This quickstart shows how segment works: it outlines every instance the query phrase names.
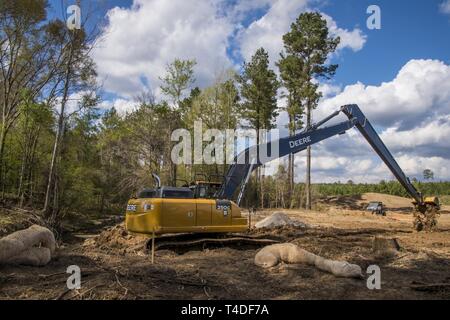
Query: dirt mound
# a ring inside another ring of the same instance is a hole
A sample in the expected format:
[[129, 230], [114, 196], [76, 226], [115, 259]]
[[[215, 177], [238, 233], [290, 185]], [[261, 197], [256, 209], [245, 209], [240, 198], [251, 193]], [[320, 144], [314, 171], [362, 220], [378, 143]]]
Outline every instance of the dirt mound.
[[118, 252], [123, 254], [126, 253], [135, 253], [143, 251], [145, 248], [145, 244], [148, 239], [144, 237], [131, 235], [127, 232], [125, 228], [124, 223], [121, 223], [105, 230], [95, 237], [84, 240], [83, 247], [88, 250], [92, 248], [97, 248], [102, 250]]
[[364, 203], [368, 203], [372, 201], [382, 201], [385, 206], [391, 209], [399, 209], [413, 207], [412, 203], [412, 199], [391, 195], [376, 193], [366, 193], [361, 196], [361, 202]]
[[31, 226], [35, 221], [30, 220], [30, 214], [24, 211], [14, 210], [9, 210], [4, 208], [0, 208], [0, 237], [5, 236], [19, 230], [25, 229]]
[[369, 202], [376, 201], [381, 201], [386, 206], [387, 210], [398, 211], [410, 211], [413, 207], [411, 199], [392, 195], [377, 193], [365, 193], [360, 195], [352, 195], [340, 196], [328, 197], [320, 201], [320, 203], [331, 206], [336, 208], [354, 210], [365, 210]]
[[290, 219], [285, 213], [281, 212], [276, 212], [271, 215], [258, 222], [255, 224], [255, 228], [259, 229], [262, 228], [275, 228], [279, 227], [284, 226], [303, 227], [306, 228], [306, 224], [302, 223], [302, 222]]

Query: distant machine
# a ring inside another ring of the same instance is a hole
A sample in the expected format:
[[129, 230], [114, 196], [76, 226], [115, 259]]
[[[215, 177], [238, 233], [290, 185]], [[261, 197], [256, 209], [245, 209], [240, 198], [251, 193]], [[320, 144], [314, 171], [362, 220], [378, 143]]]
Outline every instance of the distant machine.
[[385, 216], [386, 215], [386, 211], [384, 206], [382, 202], [374, 201], [372, 202], [370, 202], [367, 207], [366, 210], [371, 212], [373, 214]]
[[[278, 146], [278, 158], [305, 150], [309, 146], [334, 136], [343, 134], [351, 128], [356, 127], [412, 198], [415, 209], [414, 218], [414, 226], [416, 230], [429, 229], [433, 228], [437, 222], [436, 217], [440, 210], [439, 199], [435, 197], [424, 197], [414, 186], [399, 166], [370, 123], [356, 104], [342, 106], [339, 110], [302, 132], [292, 136], [247, 148], [236, 157], [222, 181], [198, 180], [184, 187], [168, 187], [162, 186], [158, 177], [154, 176], [157, 182], [155, 188], [146, 190], [140, 193], [138, 197], [129, 200], [126, 212], [126, 226], [129, 232], [149, 235], [153, 234], [176, 233], [221, 233], [245, 231], [248, 227], [247, 217], [242, 216], [239, 206], [251, 174], [255, 169], [275, 158], [260, 159], [258, 155], [259, 149], [268, 150], [267, 155]], [[326, 127], [321, 126], [341, 113], [346, 114], [348, 120]], [[344, 149], [352, 147], [342, 144], [340, 148]]]

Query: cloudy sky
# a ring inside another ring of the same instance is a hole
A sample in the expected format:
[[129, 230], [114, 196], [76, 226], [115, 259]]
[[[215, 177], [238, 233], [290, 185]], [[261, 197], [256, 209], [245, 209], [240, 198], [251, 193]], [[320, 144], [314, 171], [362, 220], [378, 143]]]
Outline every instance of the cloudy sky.
[[[421, 179], [423, 170], [428, 168], [434, 171], [436, 180], [450, 180], [450, 0], [384, 1], [349, 0], [342, 1], [318, 0], [99, 0], [83, 2], [83, 13], [88, 5], [96, 7], [90, 22], [101, 26], [102, 36], [92, 55], [98, 67], [99, 79], [103, 84], [104, 92], [102, 107], [109, 108], [114, 105], [121, 113], [134, 108], [133, 98], [142, 91], [150, 89], [159, 97], [159, 78], [164, 72], [166, 64], [177, 58], [196, 60], [196, 86], [205, 87], [225, 68], [238, 68], [261, 46], [269, 52], [273, 68], [282, 48], [282, 35], [288, 31], [290, 25], [302, 11], [319, 10], [327, 21], [331, 34], [341, 37], [341, 43], [336, 53], [329, 57], [331, 62], [340, 64], [335, 79], [320, 84], [324, 97], [314, 115], [315, 121], [327, 115], [343, 104], [358, 103], [375, 127], [407, 175]], [[355, 129], [342, 136], [334, 137], [313, 147], [313, 182], [347, 181], [366, 182], [394, 178]], [[369, 30], [366, 23], [370, 15], [366, 11], [370, 4], [377, 4], [381, 10], [381, 30]], [[304, 179], [305, 155], [299, 153], [296, 158], [297, 181]], [[52, 0], [53, 15], [61, 14], [61, 0]], [[282, 130], [288, 118], [282, 113], [276, 122]]]

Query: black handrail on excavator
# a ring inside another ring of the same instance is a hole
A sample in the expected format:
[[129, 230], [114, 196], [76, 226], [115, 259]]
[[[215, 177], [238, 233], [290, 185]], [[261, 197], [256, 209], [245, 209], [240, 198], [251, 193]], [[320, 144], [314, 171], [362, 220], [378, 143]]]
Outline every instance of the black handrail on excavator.
[[[426, 205], [424, 202], [423, 196], [414, 186], [402, 170], [377, 133], [356, 103], [354, 104], [342, 106], [339, 110], [322, 120], [313, 125], [308, 129], [298, 134], [248, 148], [239, 154], [235, 159], [234, 163], [230, 167], [223, 183], [216, 196], [220, 199], [236, 200], [238, 206], [241, 200], [251, 172], [263, 164], [278, 158], [304, 150], [309, 146], [338, 134], [343, 134], [351, 128], [356, 127], [384, 162], [396, 178], [409, 194], [415, 201], [416, 206], [422, 213], [426, 211]], [[328, 127], [320, 127], [324, 124], [341, 113], [341, 111], [350, 119]], [[259, 149], [263, 149], [261, 153], [265, 155], [270, 155], [264, 158], [260, 158], [259, 153]], [[270, 156], [273, 152], [275, 156]], [[239, 192], [236, 197], [237, 189]]]

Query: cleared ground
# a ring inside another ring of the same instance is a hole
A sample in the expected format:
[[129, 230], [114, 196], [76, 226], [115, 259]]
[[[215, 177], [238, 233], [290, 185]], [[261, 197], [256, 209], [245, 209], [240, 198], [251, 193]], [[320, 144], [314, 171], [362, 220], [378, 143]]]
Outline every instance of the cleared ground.
[[[286, 228], [256, 232], [279, 237], [328, 258], [343, 260], [358, 264], [365, 270], [370, 265], [375, 264], [381, 267], [381, 290], [368, 290], [365, 280], [338, 278], [305, 265], [290, 265], [282, 264], [267, 271], [254, 265], [253, 261], [257, 248], [222, 247], [213, 249], [193, 250], [183, 253], [165, 250], [156, 252], [155, 264], [151, 264], [150, 257], [144, 247], [145, 239], [128, 235], [121, 224], [109, 228], [99, 233], [89, 229], [79, 232], [76, 237], [67, 237], [66, 242], [58, 251], [57, 255], [49, 265], [42, 268], [7, 266], [0, 266], [0, 299], [328, 299], [450, 299], [450, 215], [446, 206], [439, 220], [439, 229], [431, 233], [417, 233], [412, 230], [411, 208], [409, 199], [376, 194], [367, 194], [360, 197], [340, 197], [323, 199], [311, 213], [300, 210], [282, 210], [292, 218], [306, 223], [308, 228]], [[376, 236], [381, 237], [396, 238], [401, 248], [395, 256], [384, 256], [372, 252], [372, 239]], [[82, 289], [69, 292], [66, 287], [66, 267], [74, 264], [80, 266], [82, 271]], [[366, 203], [373, 200], [383, 201], [388, 207], [387, 217], [375, 216], [361, 210]], [[259, 212], [251, 218], [254, 223], [277, 210]]]

